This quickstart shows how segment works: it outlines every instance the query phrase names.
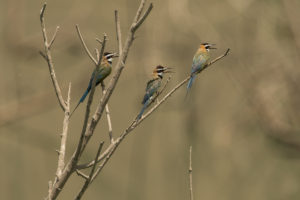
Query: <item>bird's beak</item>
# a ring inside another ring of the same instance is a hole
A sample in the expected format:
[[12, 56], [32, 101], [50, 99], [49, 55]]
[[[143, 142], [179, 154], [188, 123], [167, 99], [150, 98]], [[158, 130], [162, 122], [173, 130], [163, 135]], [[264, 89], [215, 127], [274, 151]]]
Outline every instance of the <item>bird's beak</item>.
[[165, 67], [164, 69], [164, 73], [175, 73], [175, 72], [171, 70], [174, 68], [170, 67]]
[[209, 49], [218, 49], [215, 47], [213, 47], [217, 44], [210, 44]]
[[117, 53], [113, 53], [113, 57], [119, 57], [119, 54]]

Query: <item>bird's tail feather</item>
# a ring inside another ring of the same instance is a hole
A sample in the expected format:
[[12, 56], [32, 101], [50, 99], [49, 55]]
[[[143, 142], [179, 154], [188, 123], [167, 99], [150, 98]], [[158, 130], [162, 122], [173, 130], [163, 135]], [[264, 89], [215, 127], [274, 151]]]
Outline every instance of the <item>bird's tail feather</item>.
[[143, 106], [139, 114], [136, 119], [138, 120], [141, 119], [142, 116], [149, 103], [148, 102], [150, 101], [146, 101]]
[[191, 75], [191, 77], [187, 85], [187, 90], [185, 98], [186, 99], [189, 93], [190, 89], [191, 88], [193, 83], [195, 79], [195, 75]]
[[90, 90], [88, 87], [87, 89], [80, 99], [79, 102], [82, 103], [84, 101]]
[[71, 119], [71, 117], [74, 112], [78, 107], [80, 104], [81, 103], [84, 101], [90, 90], [90, 87], [87, 88], [87, 89], [80, 99], [78, 103], [72, 112], [71, 111], [70, 117]]
[[190, 87], [191, 88], [195, 78], [195, 75], [191, 75], [191, 77], [187, 85], [187, 89], [189, 92]]

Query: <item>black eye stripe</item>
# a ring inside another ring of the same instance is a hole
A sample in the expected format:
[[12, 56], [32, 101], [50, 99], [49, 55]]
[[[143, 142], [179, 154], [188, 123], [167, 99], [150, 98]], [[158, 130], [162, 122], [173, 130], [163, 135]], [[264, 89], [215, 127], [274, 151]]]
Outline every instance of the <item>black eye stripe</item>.
[[161, 73], [165, 71], [164, 69], [159, 69], [158, 68], [157, 73]]

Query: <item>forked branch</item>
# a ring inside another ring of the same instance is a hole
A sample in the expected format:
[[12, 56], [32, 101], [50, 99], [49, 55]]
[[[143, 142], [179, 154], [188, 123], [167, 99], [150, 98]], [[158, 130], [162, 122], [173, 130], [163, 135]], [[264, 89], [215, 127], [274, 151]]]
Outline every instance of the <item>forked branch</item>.
[[[95, 76], [94, 76], [85, 114], [83, 126], [78, 144], [71, 158], [65, 166], [59, 178], [55, 180], [52, 186], [49, 190], [48, 199], [56, 199], [65, 184], [73, 172], [82, 173], [78, 171], [78, 163], [79, 159], [94, 131], [101, 117], [109, 99], [117, 83], [125, 64], [129, 51], [134, 39], [134, 35], [136, 31], [142, 24], [152, 9], [152, 3], [144, 14], [141, 14], [147, 0], [141, 0], [140, 5], [130, 29], [124, 46], [122, 49], [121, 33], [118, 15], [117, 11], [115, 14], [116, 28], [119, 52], [119, 58], [115, 68], [112, 78], [109, 83], [107, 88], [104, 93], [90, 122], [89, 123], [90, 108], [93, 98], [96, 82]], [[86, 52], [90, 58], [96, 65], [96, 74], [98, 72], [102, 57], [106, 39], [106, 35], [100, 43], [102, 47], [101, 51], [97, 59], [94, 58], [88, 49], [84, 41], [78, 25], [76, 27], [77, 32]], [[40, 17], [41, 21], [45, 44], [45, 53], [40, 53], [48, 62], [49, 68], [54, 72], [50, 51], [44, 27], [43, 17], [46, 5], [45, 4], [42, 9]], [[50, 74], [54, 76], [53, 80], [58, 98], [63, 110], [66, 110], [66, 106], [62, 98], [54, 73]], [[101, 170], [109, 159], [111, 157], [108, 155], [102, 165], [92, 174], [89, 175], [91, 183]], [[109, 146], [116, 144], [116, 143], [110, 135], [111, 143]], [[97, 159], [95, 159], [93, 170], [95, 169]], [[56, 33], [50, 43], [52, 46]], [[101, 156], [98, 154], [97, 158]], [[83, 177], [86, 176], [82, 174]]]
[[56, 95], [58, 99], [59, 103], [61, 107], [64, 112], [66, 111], [67, 107], [62, 95], [60, 87], [58, 83], [54, 69], [51, 53], [50, 49], [56, 37], [59, 27], [57, 27], [55, 32], [49, 44], [44, 19], [44, 15], [46, 8], [46, 3], [44, 3], [40, 13], [40, 19], [42, 31], [42, 33], [44, 41], [44, 52], [40, 52], [40, 53], [46, 61], [48, 65], [49, 70], [51, 79], [55, 90]]

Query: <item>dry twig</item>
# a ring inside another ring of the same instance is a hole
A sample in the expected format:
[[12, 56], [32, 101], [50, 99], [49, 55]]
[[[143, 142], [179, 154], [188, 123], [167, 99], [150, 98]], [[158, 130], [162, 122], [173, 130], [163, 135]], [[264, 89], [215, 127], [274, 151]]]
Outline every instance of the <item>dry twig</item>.
[[[92, 181], [92, 177], [93, 177], [96, 165], [96, 163], [95, 163], [92, 168], [88, 177], [85, 177], [85, 182], [83, 186], [78, 194], [75, 199], [78, 200], [80, 200], [82, 197], [84, 193], [85, 192]], [[96, 161], [102, 149], [104, 142], [101, 142], [98, 148], [97, 154], [96, 154], [95, 159]], [[78, 171], [77, 173], [79, 173]]]
[[98, 61], [93, 57], [88, 48], [85, 42], [84, 41], [83, 37], [82, 35], [78, 24], [76, 24], [76, 30], [82, 44], [85, 50], [85, 51], [90, 58], [94, 63], [96, 66], [98, 63]]
[[119, 11], [115, 10], [115, 18], [116, 30], [116, 34], [118, 45], [118, 53], [120, 57], [122, 53], [122, 42], [121, 33], [120, 22], [118, 12]]
[[190, 196], [190, 200], [191, 200], [195, 199], [193, 197], [193, 192], [192, 177], [192, 146], [190, 146], [189, 153], [189, 170], [188, 168], [189, 176], [189, 184]]
[[70, 99], [71, 87], [71, 83], [69, 83], [69, 87], [68, 92], [66, 106], [65, 114], [63, 122], [63, 130], [61, 136], [61, 143], [59, 152], [58, 165], [56, 175], [56, 177], [58, 180], [61, 175], [65, 165], [65, 159], [66, 145], [68, 129], [69, 122], [70, 106]]
[[48, 39], [45, 25], [44, 16], [45, 11], [46, 7], [46, 3], [44, 3], [40, 13], [40, 19], [42, 31], [42, 33], [44, 41], [44, 52], [39, 51], [41, 52], [40, 53], [47, 62], [51, 78], [59, 103], [64, 113], [67, 108], [67, 107], [62, 96], [61, 90], [58, 83], [54, 69], [51, 53], [50, 48], [52, 45], [56, 37], [58, 29], [58, 27], [57, 27], [55, 32], [50, 43], [48, 43]]
[[[113, 143], [114, 141], [112, 133], [112, 125], [110, 113], [108, 104], [106, 104], [105, 108], [107, 121], [108, 125], [108, 131], [110, 142]], [[105, 87], [104, 82], [101, 82], [102, 92], [104, 96], [105, 94]]]

